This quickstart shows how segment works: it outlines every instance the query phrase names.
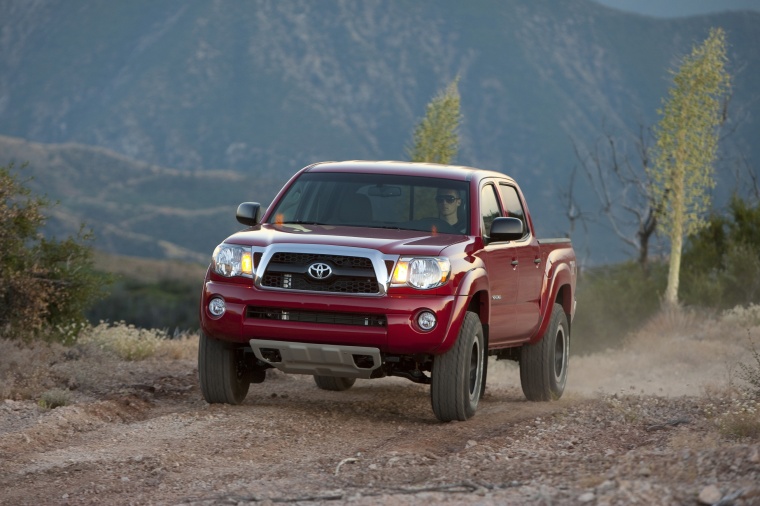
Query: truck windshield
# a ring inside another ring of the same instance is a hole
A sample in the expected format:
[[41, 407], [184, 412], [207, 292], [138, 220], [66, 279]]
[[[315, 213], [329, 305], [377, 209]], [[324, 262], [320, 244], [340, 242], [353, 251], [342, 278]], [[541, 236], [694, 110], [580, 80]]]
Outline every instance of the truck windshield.
[[290, 187], [277, 204], [269, 219], [269, 223], [294, 223], [416, 230], [434, 233], [469, 234], [469, 198], [467, 182], [435, 178], [389, 175], [337, 173], [304, 173]]

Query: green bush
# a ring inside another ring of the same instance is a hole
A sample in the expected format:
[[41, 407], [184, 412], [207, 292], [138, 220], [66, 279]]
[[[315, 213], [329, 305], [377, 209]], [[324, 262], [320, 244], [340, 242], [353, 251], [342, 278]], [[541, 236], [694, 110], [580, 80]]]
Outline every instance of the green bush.
[[38, 231], [45, 224], [44, 209], [51, 204], [45, 198], [32, 196], [30, 190], [12, 172], [13, 166], [0, 167], [0, 335], [13, 338], [43, 337], [48, 339], [69, 342], [75, 339], [86, 319], [84, 313], [91, 303], [102, 295], [104, 287], [108, 282], [108, 277], [93, 270], [92, 249], [87, 245], [92, 236], [82, 228], [76, 237], [70, 237], [61, 241], [43, 238]]
[[686, 305], [724, 309], [760, 302], [760, 202], [752, 205], [736, 196], [731, 200], [728, 216], [711, 215], [706, 227], [687, 241], [682, 261], [680, 298]]

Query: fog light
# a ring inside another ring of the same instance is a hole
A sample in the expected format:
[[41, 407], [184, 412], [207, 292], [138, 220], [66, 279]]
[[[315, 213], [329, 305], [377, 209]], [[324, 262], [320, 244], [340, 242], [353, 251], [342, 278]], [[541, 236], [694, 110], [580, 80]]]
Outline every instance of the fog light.
[[417, 320], [418, 325], [422, 330], [427, 331], [431, 330], [436, 326], [437, 320], [435, 314], [429, 311], [423, 311], [418, 315]]
[[221, 298], [217, 297], [210, 300], [208, 308], [210, 313], [215, 317], [221, 317], [225, 313], [226, 309], [225, 301]]

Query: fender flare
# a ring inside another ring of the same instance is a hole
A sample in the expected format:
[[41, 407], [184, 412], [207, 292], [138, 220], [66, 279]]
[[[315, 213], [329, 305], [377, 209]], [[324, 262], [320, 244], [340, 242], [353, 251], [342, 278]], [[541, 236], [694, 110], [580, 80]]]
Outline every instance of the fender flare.
[[[554, 303], [561, 287], [567, 285], [572, 291], [572, 273], [568, 263], [561, 263], [555, 264], [550, 261], [547, 264], [547, 268], [541, 293], [540, 306], [540, 323], [536, 331], [527, 342], [527, 344], [534, 344], [542, 339], [550, 323]], [[570, 298], [571, 306], [574, 295], [571, 291]], [[572, 306], [569, 311], [572, 316]], [[568, 312], [568, 307], [564, 310]]]
[[[457, 338], [473, 296], [480, 291], [488, 292], [489, 282], [488, 275], [484, 267], [476, 267], [466, 273], [459, 283], [455, 296], [454, 308], [443, 340], [435, 351], [436, 354], [444, 353], [453, 346]], [[490, 298], [486, 298], [486, 305], [479, 315], [482, 323], [487, 324], [490, 316]]]

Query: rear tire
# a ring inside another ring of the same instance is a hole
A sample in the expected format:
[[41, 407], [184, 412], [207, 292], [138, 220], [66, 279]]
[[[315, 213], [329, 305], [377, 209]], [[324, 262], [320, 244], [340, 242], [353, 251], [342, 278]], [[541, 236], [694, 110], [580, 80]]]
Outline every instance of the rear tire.
[[531, 345], [523, 345], [521, 350], [520, 365], [520, 374], [522, 390], [529, 401], [547, 401], [559, 399], [563, 394], [567, 379], [570, 333], [566, 314], [560, 304], [554, 304], [550, 323], [546, 332], [539, 342]]
[[246, 367], [243, 348], [229, 343], [211, 338], [201, 332], [199, 343], [198, 366], [200, 385], [204, 399], [209, 403], [216, 403], [239, 404], [245, 399], [249, 388], [250, 382]]
[[321, 390], [336, 391], [344, 391], [350, 389], [354, 384], [357, 378], [343, 377], [337, 377], [314, 375], [313, 377], [316, 384]]
[[436, 417], [443, 422], [455, 420], [465, 421], [474, 415], [483, 390], [485, 379], [485, 365], [486, 355], [484, 334], [478, 314], [467, 311], [455, 345], [444, 354], [434, 357], [432, 371], [431, 394], [431, 404]]

